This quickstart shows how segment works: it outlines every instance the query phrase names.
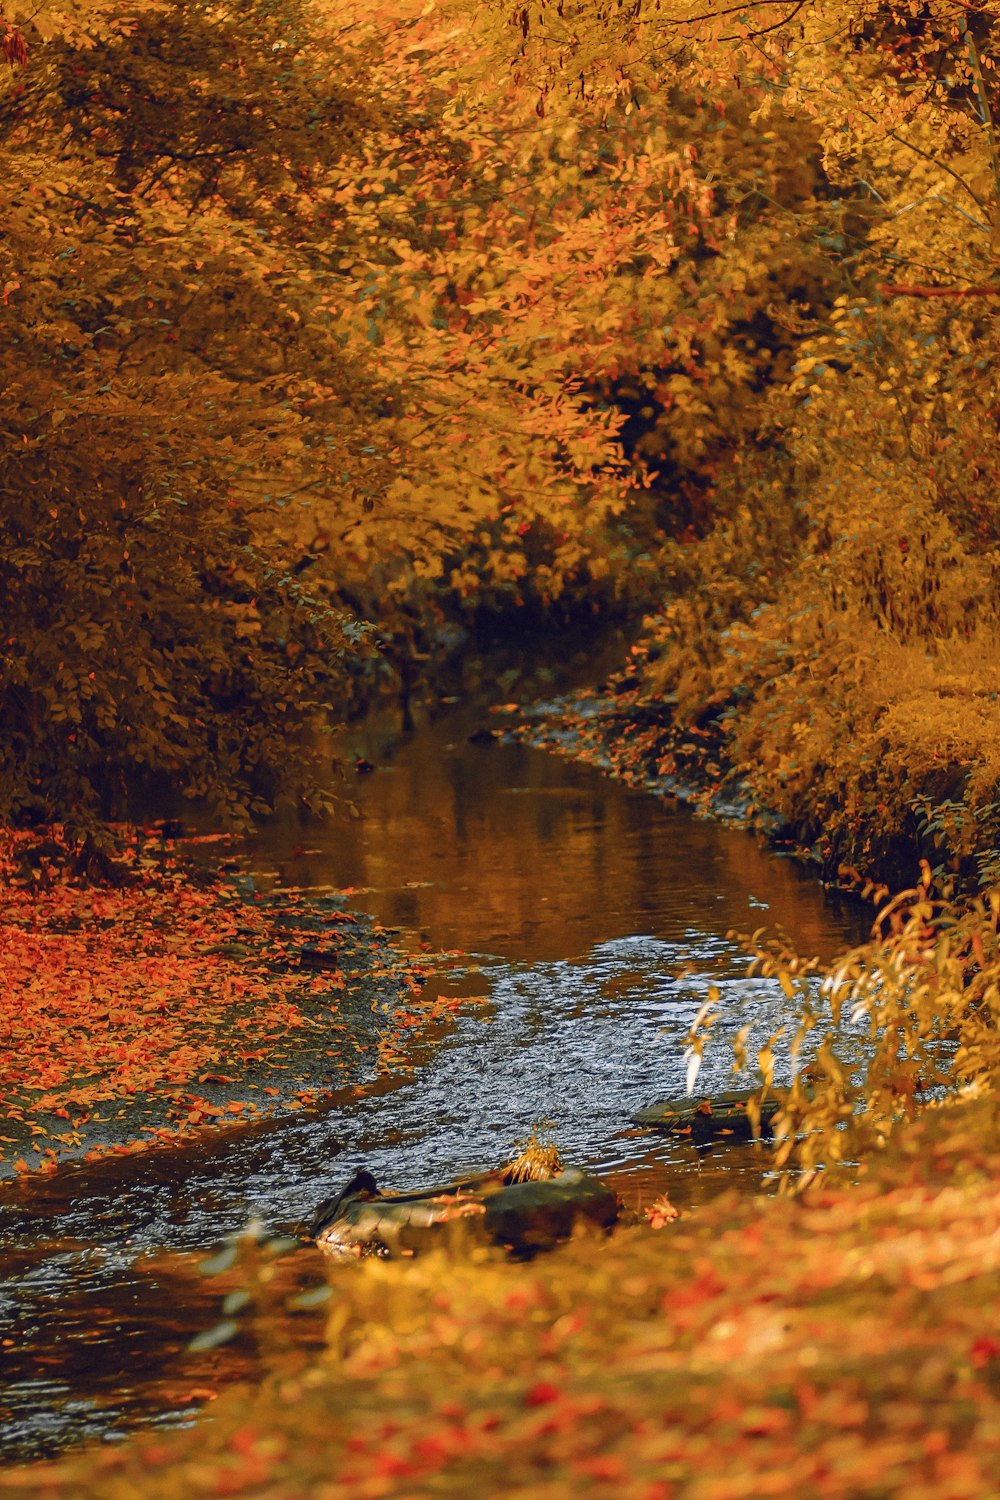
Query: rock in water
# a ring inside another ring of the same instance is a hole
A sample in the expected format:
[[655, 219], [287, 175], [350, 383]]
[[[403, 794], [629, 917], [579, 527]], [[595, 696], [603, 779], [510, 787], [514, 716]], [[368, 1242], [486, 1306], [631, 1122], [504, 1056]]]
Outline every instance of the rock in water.
[[615, 1191], [598, 1178], [572, 1167], [548, 1179], [510, 1184], [504, 1174], [497, 1172], [422, 1191], [396, 1194], [369, 1190], [373, 1180], [367, 1172], [360, 1173], [348, 1187], [322, 1205], [313, 1222], [313, 1232], [320, 1248], [332, 1254], [409, 1253], [428, 1245], [428, 1235], [447, 1224], [463, 1221], [474, 1239], [524, 1252], [547, 1248], [568, 1237], [579, 1223], [606, 1228], [616, 1221], [621, 1207]]
[[[754, 1126], [747, 1109], [748, 1102], [755, 1097], [753, 1093], [728, 1092], [709, 1099], [696, 1099], [689, 1097], [656, 1101], [638, 1112], [633, 1118], [634, 1123], [670, 1133], [689, 1135], [694, 1144], [722, 1143], [728, 1140], [745, 1142], [754, 1138]], [[761, 1106], [761, 1134], [770, 1136], [770, 1124], [779, 1108], [777, 1101], [768, 1099]]]
[[348, 1184], [336, 1194], [324, 1200], [317, 1208], [308, 1229], [310, 1237], [318, 1239], [328, 1225], [334, 1223], [350, 1202], [367, 1202], [378, 1195], [377, 1184], [372, 1174], [363, 1168], [358, 1171]]
[[572, 1167], [548, 1179], [514, 1184], [485, 1199], [485, 1229], [491, 1239], [519, 1250], [543, 1248], [570, 1236], [577, 1224], [586, 1222], [597, 1227], [608, 1228], [617, 1220], [621, 1205], [616, 1193], [598, 1177]]

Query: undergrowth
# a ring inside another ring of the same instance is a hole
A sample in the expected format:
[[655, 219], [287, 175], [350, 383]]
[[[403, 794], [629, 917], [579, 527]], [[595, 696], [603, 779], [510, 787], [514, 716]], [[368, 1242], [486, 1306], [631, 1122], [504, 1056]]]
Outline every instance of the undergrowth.
[[[798, 1188], [815, 1168], [863, 1160], [883, 1146], [896, 1126], [946, 1102], [997, 1094], [1000, 1077], [1000, 888], [969, 899], [935, 891], [926, 864], [922, 884], [890, 898], [883, 888], [870, 893], [880, 902], [871, 937], [824, 971], [815, 959], [803, 959], [782, 934], [767, 936], [762, 930], [743, 940], [751, 956], [750, 973], [778, 981], [793, 1011], [787, 1027], [794, 1076], [787, 1087], [775, 1084], [775, 1046], [783, 1032], [771, 1037], [752, 1060], [747, 1053], [748, 1026], [737, 1034], [733, 1069], [742, 1071], [754, 1063], [761, 1081], [760, 1099], [752, 1106], [759, 1124], [760, 1106], [769, 1096], [781, 1106], [772, 1123], [775, 1167], [791, 1171], [784, 1184]], [[693, 1084], [707, 1039], [720, 1012], [719, 992], [713, 989], [688, 1038], [689, 1083]]]
[[837, 308], [833, 327], [804, 348], [801, 378], [782, 409], [774, 408], [770, 440], [737, 455], [718, 481], [713, 525], [701, 540], [667, 545], [663, 558], [666, 597], [661, 612], [647, 621], [642, 682], [650, 699], [674, 704], [679, 722], [698, 721], [709, 705], [725, 706], [726, 758], [754, 801], [775, 811], [800, 840], [817, 846], [830, 873], [843, 863], [902, 885], [917, 852], [967, 879], [990, 878], [1000, 837], [1000, 630], [998, 554], [1000, 517], [990, 457], [975, 433], [993, 430], [1000, 391], [990, 362], [973, 359], [987, 333], [986, 321], [960, 311], [875, 309], [861, 302]]

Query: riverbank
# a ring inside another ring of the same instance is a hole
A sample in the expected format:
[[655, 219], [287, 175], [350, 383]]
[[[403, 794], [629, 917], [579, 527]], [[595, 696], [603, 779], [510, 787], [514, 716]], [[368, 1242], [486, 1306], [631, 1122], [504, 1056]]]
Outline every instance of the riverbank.
[[[835, 838], [803, 846], [781, 818], [755, 801], [754, 784], [732, 757], [732, 726], [720, 701], [685, 724], [672, 705], [654, 699], [641, 670], [614, 677], [594, 691], [519, 710], [506, 704], [516, 739], [583, 761], [661, 798], [678, 799], [718, 819], [756, 828], [771, 846], [778, 845], [819, 871], [826, 886], [875, 899], [877, 914], [868, 938], [832, 963], [822, 963], [773, 922], [743, 927], [750, 974], [779, 985], [788, 1003], [781, 1026], [763, 1050], [747, 1044], [747, 1033], [730, 1044], [734, 1066], [756, 1068], [754, 1076], [770, 1092], [775, 1083], [774, 1041], [789, 1033], [800, 1062], [790, 1086], [779, 1087], [776, 1163], [811, 1168], [876, 1153], [895, 1129], [933, 1102], [995, 1091], [1000, 1077], [995, 998], [999, 964], [1000, 890], [977, 891], [973, 873], [985, 882], [985, 863], [956, 853], [945, 807], [930, 804], [924, 836], [908, 847], [913, 864], [907, 886], [891, 897], [888, 882], [900, 879], [901, 836], [882, 842], [882, 857], [847, 866], [834, 861]], [[716, 987], [689, 1039], [691, 1064], [697, 1070], [714, 1027], [725, 1022], [727, 1000]], [[808, 802], [800, 815], [805, 825], [816, 811]], [[875, 848], [875, 824], [866, 849]], [[859, 1032], [869, 1035], [859, 1051]]]
[[[996, 1202], [988, 1175], [996, 1112], [975, 1104], [904, 1127], [856, 1190], [827, 1175], [802, 1205], [723, 1200], [674, 1220], [652, 1201], [651, 1227], [583, 1243], [528, 1266], [450, 1258], [346, 1268], [333, 1274], [329, 1354], [283, 1343], [282, 1324], [309, 1312], [284, 1305], [245, 1330], [272, 1372], [264, 1384], [222, 1396], [190, 1432], [140, 1434], [127, 1443], [0, 1475], [5, 1490], [103, 1495], [391, 1496], [585, 1492], [730, 1500], [791, 1475], [789, 1493], [981, 1495], [993, 1426], [978, 1389], [993, 1378], [994, 1351], [980, 1339], [981, 1308], [994, 1295]], [[674, 934], [677, 959], [698, 950], [693, 917], [712, 911], [710, 950], [738, 914], [718, 897], [731, 858], [745, 913], [787, 884], [819, 904], [814, 884], [737, 832], [654, 806], [610, 781], [518, 746], [469, 744], [462, 721], [440, 723], [419, 756], [410, 741], [365, 780], [366, 856], [374, 887], [391, 868], [393, 887], [353, 897], [373, 905], [372, 926], [432, 934], [438, 946], [538, 953], [540, 912], [567, 985], [504, 989], [464, 1059], [453, 1051], [429, 1101], [438, 1136], [455, 1114], [465, 1150], [501, 1092], [505, 1014], [518, 1083], [502, 1090], [501, 1129], [510, 1131], [533, 1081], [532, 1049], [552, 1098], [552, 1057], [559, 1057], [588, 1114], [648, 1102], [674, 1042], [651, 1045], [683, 996], [671, 987], [655, 1002], [675, 947], [648, 939], [648, 977], [631, 940], [620, 946], [631, 989], [614, 1009], [622, 975], [608, 963], [616, 931]], [[95, 933], [95, 956], [110, 957], [110, 934], [120, 931], [115, 974], [128, 979], [130, 932], [105, 920], [148, 893], [151, 932], [176, 912], [209, 981], [249, 965], [257, 929], [215, 909], [220, 891], [195, 879], [190, 859], [158, 889], [156, 865], [179, 857], [155, 836], [138, 857], [153, 860], [148, 881], [88, 896], [54, 873], [22, 890], [25, 916], [55, 891]], [[255, 859], [289, 882], [264, 894], [265, 873], [233, 868], [224, 876], [234, 909], [259, 912], [264, 950], [302, 982], [331, 975], [302, 965], [331, 957], [348, 978], [349, 895], [317, 892], [325, 851], [297, 849], [289, 828]], [[204, 1257], [189, 1250], [246, 1222], [247, 1206], [276, 1222], [274, 1180], [297, 1178], [306, 1203], [330, 1172], [332, 1124], [312, 1135], [295, 1120], [300, 1140], [276, 1139], [270, 1180], [235, 1151], [239, 1196], [226, 1200], [218, 1171], [152, 1203], [129, 1187], [130, 1175], [171, 1155], [106, 1165], [97, 1191], [136, 1200], [136, 1221], [153, 1218], [157, 1245], [169, 1215], [187, 1216], [188, 1275]], [[369, 1163], [375, 1141], [402, 1170], [401, 1147], [413, 1123], [396, 1096], [388, 1139], [380, 1116], [350, 1137]], [[86, 1215], [62, 1221], [43, 1212], [36, 1221], [85, 1238], [99, 1221], [102, 1245], [131, 1246], [132, 1226]], [[330, 1023], [345, 1020], [346, 994], [336, 991], [307, 1036], [321, 1069], [332, 1067]], [[188, 1393], [222, 1385], [180, 1345], [177, 1376]], [[295, 922], [315, 922], [314, 900], [327, 901], [327, 952]], [[204, 1083], [236, 1102], [261, 1098], [234, 1083]], [[755, 1014], [780, 987], [774, 978], [750, 992]], [[794, 928], [807, 912], [775, 905], [770, 916]], [[469, 1391], [458, 1412], [439, 1394], [445, 1385]], [[189, 935], [197, 911], [205, 921], [205, 955]], [[75, 929], [52, 921], [53, 952]], [[291, 1027], [283, 1064], [292, 1061], [300, 1032]], [[663, 878], [679, 851], [683, 882]], [[566, 1010], [566, 1030], [538, 1030]], [[238, 1280], [218, 1283], [219, 1296], [239, 1291]], [[366, 865], [345, 849], [346, 871]], [[59, 1284], [72, 1294], [73, 1262]], [[37, 1184], [54, 1190], [71, 1171]], [[182, 931], [165, 928], [177, 954]], [[112, 1361], [121, 1345], [98, 1346]], [[291, 881], [314, 882], [307, 897]], [[562, 960], [587, 953], [580, 969]]]
[[634, 664], [593, 689], [522, 706], [508, 705], [499, 711], [498, 730], [540, 748], [583, 761], [658, 797], [679, 800], [708, 815], [760, 832], [768, 844], [814, 869], [826, 888], [856, 893], [867, 881], [897, 890], [917, 882], [923, 861], [936, 876], [972, 890], [993, 871], [989, 820], [996, 810], [991, 805], [977, 819], [948, 793], [961, 793], [972, 778], [964, 764], [941, 764], [930, 777], [921, 776], [916, 751], [911, 765], [905, 754], [881, 768], [879, 787], [869, 793], [844, 781], [844, 806], [832, 806], [827, 787], [800, 785], [793, 797], [767, 798], [776, 789], [746, 759], [739, 697], [719, 695], [683, 712], [672, 694], [661, 695], [650, 685], [648, 653], [642, 645], [633, 648]]
[[362, 1088], [421, 1022], [422, 966], [393, 946], [390, 934], [367, 916], [349, 911], [347, 893], [258, 890], [234, 843], [221, 834], [177, 839], [151, 828], [123, 841], [114, 884], [96, 885], [73, 873], [69, 852], [57, 839], [7, 832], [0, 881], [0, 987], [4, 1016], [0, 1063], [0, 1175], [53, 1170], [64, 1159], [133, 1153], [190, 1139], [199, 1131], [231, 1127], [317, 1105], [336, 1091]]
[[423, 1495], [548, 1497], [612, 1495], [645, 1500], [739, 1500], [747, 1494], [924, 1500], [987, 1500], [1000, 1458], [1000, 1343], [982, 1316], [1000, 1291], [1000, 1196], [994, 1168], [1000, 1125], [996, 1100], [931, 1112], [903, 1131], [852, 1187], [831, 1173], [798, 1199], [739, 1201], [729, 1196], [692, 1215], [577, 1243], [527, 1266], [445, 1252], [412, 1261], [370, 1262], [331, 1272], [326, 1355], [304, 1362], [285, 1351], [276, 1331], [288, 1313], [276, 1304], [257, 1326], [258, 1338], [269, 1338], [273, 1374], [260, 1388], [231, 1390], [215, 1403], [210, 1422], [3, 1473], [4, 1494], [134, 1500], [134, 1496], [227, 1495], [364, 1500]]

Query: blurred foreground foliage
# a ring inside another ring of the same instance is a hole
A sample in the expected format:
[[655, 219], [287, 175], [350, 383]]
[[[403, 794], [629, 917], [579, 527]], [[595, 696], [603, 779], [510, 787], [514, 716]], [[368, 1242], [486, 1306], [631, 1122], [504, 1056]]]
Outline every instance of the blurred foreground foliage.
[[[754, 1067], [761, 1081], [760, 1101], [778, 1099], [781, 1108], [772, 1123], [775, 1166], [797, 1172], [783, 1184], [793, 1187], [816, 1168], [871, 1158], [898, 1125], [947, 1100], [997, 1096], [1000, 1076], [1000, 889], [970, 899], [934, 892], [926, 865], [924, 884], [889, 898], [883, 888], [874, 893], [880, 905], [870, 938], [824, 970], [815, 959], [802, 958], [783, 934], [768, 936], [763, 929], [742, 940], [751, 956], [749, 973], [777, 981], [790, 1005], [790, 1021], [750, 1058], [748, 1049], [749, 1025], [736, 1032], [734, 1070]], [[689, 1079], [694, 1077], [721, 1006], [719, 990], [713, 989], [689, 1036]], [[775, 1083], [777, 1043], [786, 1036], [794, 1075], [788, 1087]]]
[[4, 1494], [132, 1500], [137, 1497], [233, 1495], [281, 1500], [367, 1500], [418, 1495], [625, 1496], [651, 1500], [736, 1500], [747, 1495], [979, 1499], [993, 1494], [1000, 1447], [1000, 1338], [983, 1310], [996, 1304], [1000, 1266], [1000, 1196], [994, 1166], [1000, 1139], [1000, 1107], [985, 1100], [928, 1112], [867, 1167], [854, 1187], [829, 1173], [798, 1198], [748, 1201], [729, 1196], [659, 1230], [636, 1228], [578, 1242], [527, 1265], [445, 1250], [412, 1261], [372, 1261], [331, 1270], [326, 1353], [306, 1359], [283, 1341], [284, 1297], [265, 1295], [269, 1268], [257, 1262], [249, 1284], [272, 1373], [259, 1389], [232, 1389], [191, 1430], [146, 1437], [3, 1474]]

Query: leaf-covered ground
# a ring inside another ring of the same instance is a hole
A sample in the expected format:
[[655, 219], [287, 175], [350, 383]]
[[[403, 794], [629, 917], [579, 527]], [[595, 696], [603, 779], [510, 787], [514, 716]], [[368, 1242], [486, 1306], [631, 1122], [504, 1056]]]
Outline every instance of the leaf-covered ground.
[[30, 835], [8, 835], [0, 899], [0, 1173], [52, 1168], [65, 1155], [138, 1150], [206, 1126], [244, 1121], [279, 1108], [299, 1108], [397, 1058], [398, 1041], [426, 1019], [419, 998], [420, 969], [393, 949], [384, 930], [346, 911], [344, 897], [289, 892], [262, 896], [196, 872], [174, 847], [154, 838], [132, 845], [126, 871], [132, 880], [117, 890], [73, 880], [62, 865], [37, 853], [46, 846]]
[[988, 1099], [927, 1113], [852, 1185], [828, 1177], [799, 1198], [740, 1202], [731, 1196], [676, 1222], [579, 1242], [527, 1265], [446, 1252], [411, 1261], [356, 1264], [332, 1270], [327, 1354], [308, 1363], [286, 1361], [272, 1340], [274, 1374], [260, 1389], [231, 1389], [194, 1428], [4, 1473], [3, 1494], [132, 1500], [136, 1497], [239, 1495], [269, 1500], [376, 1500], [427, 1495], [564, 1497], [589, 1494], [664, 1500], [742, 1500], [749, 1495], [961, 1500], [995, 1495], [1000, 1462], [1000, 1188], [994, 1166], [1000, 1138], [1000, 1106]]

